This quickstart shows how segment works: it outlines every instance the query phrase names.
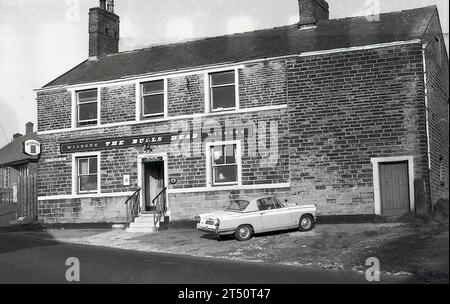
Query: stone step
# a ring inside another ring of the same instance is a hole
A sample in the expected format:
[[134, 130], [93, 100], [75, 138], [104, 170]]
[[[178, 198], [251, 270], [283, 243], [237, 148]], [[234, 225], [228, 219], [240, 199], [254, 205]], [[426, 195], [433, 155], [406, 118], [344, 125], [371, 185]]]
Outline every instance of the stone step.
[[[150, 228], [155, 227], [155, 226], [153, 222], [149, 223], [145, 222], [135, 222], [130, 224], [130, 228]], [[158, 226], [157, 224], [156, 228]]]
[[158, 231], [157, 228], [153, 227], [143, 228], [133, 228], [129, 227], [131, 228], [126, 228], [126, 231], [132, 233], [154, 233]]
[[149, 223], [153, 224], [154, 222], [154, 218], [153, 216], [149, 217], [150, 216], [143, 216], [145, 217], [139, 216], [141, 217], [137, 217], [134, 221], [136, 223]]

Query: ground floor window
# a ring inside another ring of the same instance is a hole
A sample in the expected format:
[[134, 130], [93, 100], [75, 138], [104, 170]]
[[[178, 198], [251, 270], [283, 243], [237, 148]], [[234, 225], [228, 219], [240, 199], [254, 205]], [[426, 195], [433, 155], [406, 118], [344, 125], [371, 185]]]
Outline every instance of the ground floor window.
[[86, 157], [80, 157], [76, 159], [77, 165], [77, 176], [78, 192], [79, 194], [92, 193], [98, 193], [98, 156], [88, 156]]
[[209, 151], [211, 158], [210, 157], [211, 166], [210, 164], [211, 172], [211, 183], [213, 186], [230, 185], [237, 185], [239, 182], [239, 170], [240, 162], [237, 143], [233, 143], [229, 144], [215, 144], [209, 147], [210, 151]]

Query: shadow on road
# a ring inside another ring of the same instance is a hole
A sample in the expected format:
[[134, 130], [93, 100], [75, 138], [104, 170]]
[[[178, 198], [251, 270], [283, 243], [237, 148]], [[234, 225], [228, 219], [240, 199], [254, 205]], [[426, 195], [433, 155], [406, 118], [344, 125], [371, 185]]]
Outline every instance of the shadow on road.
[[[53, 236], [45, 231], [39, 224], [25, 224], [23, 225], [12, 225], [8, 226], [0, 227], [0, 254], [22, 250], [27, 249], [48, 246], [55, 246], [61, 243], [55, 240], [54, 240]], [[34, 233], [39, 232], [39, 237], [34, 237], [31, 235], [27, 235], [26, 232], [32, 232]]]

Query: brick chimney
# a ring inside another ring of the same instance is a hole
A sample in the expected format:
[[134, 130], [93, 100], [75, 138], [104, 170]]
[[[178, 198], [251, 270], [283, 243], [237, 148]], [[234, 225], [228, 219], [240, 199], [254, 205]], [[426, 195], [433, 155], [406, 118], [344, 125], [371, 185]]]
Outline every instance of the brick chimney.
[[26, 135], [31, 135], [33, 132], [34, 124], [32, 122], [28, 122], [25, 126], [26, 126]]
[[100, 0], [99, 7], [91, 8], [89, 11], [89, 58], [98, 58], [109, 54], [113, 54], [119, 52], [119, 38], [120, 20], [119, 16], [114, 13], [114, 0]]
[[329, 20], [329, 7], [328, 3], [324, 0], [298, 0], [299, 6], [300, 20], [298, 24], [301, 29], [315, 27], [320, 21]]

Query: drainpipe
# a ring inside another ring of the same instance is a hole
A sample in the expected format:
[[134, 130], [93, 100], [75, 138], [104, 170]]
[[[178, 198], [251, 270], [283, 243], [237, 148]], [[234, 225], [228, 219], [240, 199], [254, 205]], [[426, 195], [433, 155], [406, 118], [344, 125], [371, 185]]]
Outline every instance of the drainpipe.
[[424, 83], [424, 88], [426, 116], [426, 125], [427, 143], [428, 165], [428, 171], [429, 169], [428, 178], [429, 182], [430, 204], [430, 209], [432, 212], [433, 208], [433, 204], [432, 185], [431, 173], [432, 171], [431, 160], [431, 156], [430, 133], [429, 121], [430, 117], [429, 113], [428, 96], [427, 82], [426, 60], [426, 53], [425, 53], [427, 45], [425, 42], [422, 46], [423, 65]]

